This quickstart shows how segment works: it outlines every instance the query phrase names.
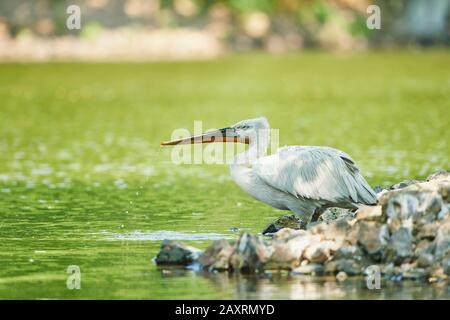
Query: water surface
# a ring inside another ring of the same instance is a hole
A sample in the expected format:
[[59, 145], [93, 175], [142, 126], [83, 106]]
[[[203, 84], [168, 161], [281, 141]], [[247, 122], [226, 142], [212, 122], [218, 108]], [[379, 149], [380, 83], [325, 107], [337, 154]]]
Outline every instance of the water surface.
[[[381, 292], [368, 291], [360, 278], [337, 283], [333, 278], [317, 278], [272, 274], [255, 277], [236, 274], [204, 274], [189, 270], [160, 269], [152, 262], [164, 237], [181, 240], [203, 249], [218, 237], [236, 238], [241, 231], [258, 232], [281, 212], [255, 201], [237, 188], [228, 176], [228, 167], [219, 165], [176, 165], [171, 162], [171, 149], [160, 149], [159, 142], [170, 138], [173, 129], [182, 127], [193, 131], [193, 120], [203, 120], [205, 128], [222, 127], [246, 118], [265, 115], [273, 127], [280, 129], [280, 145], [327, 145], [342, 149], [352, 155], [371, 185], [388, 184], [411, 178], [420, 179], [439, 169], [448, 169], [449, 139], [450, 62], [448, 51], [426, 53], [404, 52], [353, 55], [309, 53], [296, 56], [273, 56], [257, 55], [228, 57], [216, 61], [136, 64], [13, 64], [0, 66], [0, 298], [52, 299], [57, 298], [141, 299], [260, 298], [324, 299], [357, 298], [438, 298], [448, 296], [448, 289], [439, 284], [405, 283], [384, 283]], [[81, 268], [81, 290], [66, 289], [67, 268], [71, 264]]]

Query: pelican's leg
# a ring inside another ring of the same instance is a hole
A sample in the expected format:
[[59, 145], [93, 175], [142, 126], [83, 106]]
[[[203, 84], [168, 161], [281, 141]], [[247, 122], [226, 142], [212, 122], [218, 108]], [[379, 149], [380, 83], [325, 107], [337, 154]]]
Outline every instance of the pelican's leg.
[[325, 207], [319, 207], [315, 209], [314, 212], [311, 217], [310, 223], [315, 222], [319, 219], [322, 214], [326, 209]]
[[310, 223], [311, 219], [314, 214], [314, 212], [304, 211], [300, 212], [295, 212], [295, 215], [299, 221], [300, 229], [306, 230], [307, 229], [307, 225]]
[[316, 207], [311, 206], [304, 206], [306, 205], [299, 206], [297, 202], [296, 205], [289, 208], [295, 215], [296, 216], [299, 223], [300, 229], [306, 229], [308, 224], [311, 222], [312, 218], [314, 215]]

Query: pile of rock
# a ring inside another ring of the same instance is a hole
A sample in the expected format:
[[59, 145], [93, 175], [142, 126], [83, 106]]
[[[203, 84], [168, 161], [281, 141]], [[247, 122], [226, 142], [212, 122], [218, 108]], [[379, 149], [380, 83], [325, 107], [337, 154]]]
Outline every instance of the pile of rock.
[[173, 264], [186, 265], [195, 263], [205, 270], [214, 271], [227, 270], [245, 272], [258, 272], [283, 269], [302, 274], [336, 274], [340, 277], [364, 274], [369, 267], [376, 265], [386, 277], [393, 280], [412, 279], [422, 279], [432, 281], [448, 280], [450, 273], [450, 172], [445, 172], [430, 176], [426, 181], [403, 186], [397, 189], [380, 191], [378, 206], [362, 208], [355, 213], [340, 216], [337, 220], [327, 221], [310, 226], [305, 230], [297, 230], [290, 228], [283, 228], [275, 233], [272, 239], [266, 240], [256, 234], [244, 233], [234, 242], [219, 240], [202, 252], [175, 242], [164, 241], [156, 260], [157, 264]]

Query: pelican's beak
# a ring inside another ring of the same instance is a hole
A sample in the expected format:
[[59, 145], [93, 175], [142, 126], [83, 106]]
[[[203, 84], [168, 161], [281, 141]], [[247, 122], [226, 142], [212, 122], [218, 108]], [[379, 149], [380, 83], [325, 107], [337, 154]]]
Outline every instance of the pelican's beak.
[[224, 142], [228, 142], [243, 143], [248, 144], [250, 139], [240, 137], [236, 132], [234, 128], [228, 127], [217, 130], [210, 131], [203, 134], [175, 140], [161, 142], [161, 146], [173, 145], [194, 144], [201, 143]]

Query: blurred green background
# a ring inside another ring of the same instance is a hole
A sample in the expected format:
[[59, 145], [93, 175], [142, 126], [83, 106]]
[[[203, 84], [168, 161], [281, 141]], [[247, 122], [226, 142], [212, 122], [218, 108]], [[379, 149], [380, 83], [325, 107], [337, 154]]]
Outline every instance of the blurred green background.
[[[212, 58], [226, 53], [262, 50], [275, 54], [301, 51], [306, 48], [319, 48], [328, 50], [361, 51], [369, 48], [438, 46], [447, 47], [450, 42], [450, 2], [446, 0], [376, 0], [245, 0], [140, 0], [5, 0], [0, 3], [0, 59], [11, 60], [67, 60], [71, 59], [94, 60], [116, 59], [127, 60]], [[66, 11], [69, 5], [79, 5], [81, 16], [81, 29], [69, 30], [66, 24], [69, 15]], [[376, 5], [380, 14], [380, 29], [368, 29], [367, 21], [374, 12], [370, 5]]]

